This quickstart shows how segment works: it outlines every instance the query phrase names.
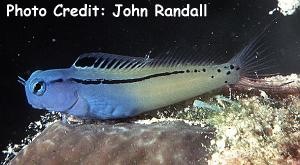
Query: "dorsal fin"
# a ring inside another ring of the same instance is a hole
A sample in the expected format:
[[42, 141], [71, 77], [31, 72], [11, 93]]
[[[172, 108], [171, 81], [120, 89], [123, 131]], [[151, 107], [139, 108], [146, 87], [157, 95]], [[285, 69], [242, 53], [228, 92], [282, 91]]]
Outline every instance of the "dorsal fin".
[[153, 59], [140, 57], [134, 57], [124, 56], [106, 53], [87, 53], [78, 57], [76, 61], [73, 63], [72, 67], [79, 68], [88, 68], [103, 69], [107, 70], [114, 69], [132, 69], [141, 68], [145, 66], [146, 64], [150, 63], [154, 60]]
[[87, 53], [79, 56], [72, 66], [73, 67], [81, 69], [85, 68], [86, 69], [96, 69], [111, 70], [116, 69], [129, 70], [142, 68], [146, 66], [154, 68], [162, 66], [166, 67], [183, 66], [212, 65], [215, 61], [215, 59], [201, 56], [199, 53], [192, 53], [189, 51], [185, 51], [171, 50], [164, 54], [159, 55], [159, 56], [152, 59], [144, 57], [134, 57], [118, 55], [106, 53]]
[[220, 63], [225, 62], [222, 58], [222, 56], [214, 51], [200, 50], [196, 50], [192, 48], [189, 49], [185, 48], [177, 47], [173, 47], [164, 53], [160, 54], [161, 55], [156, 56], [150, 64], [150, 66], [154, 67], [161, 66], [170, 67], [183, 66], [200, 66], [216, 64]]

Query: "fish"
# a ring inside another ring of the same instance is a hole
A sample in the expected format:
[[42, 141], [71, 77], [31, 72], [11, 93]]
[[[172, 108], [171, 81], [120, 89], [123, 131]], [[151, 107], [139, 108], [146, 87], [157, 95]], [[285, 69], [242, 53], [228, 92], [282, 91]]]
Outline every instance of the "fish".
[[134, 57], [105, 53], [100, 52], [86, 53], [77, 58], [71, 67], [67, 68], [44, 70], [38, 70], [32, 73], [27, 81], [20, 77], [18, 81], [24, 85], [28, 103], [34, 108], [63, 113], [85, 119], [98, 119], [102, 120], [127, 118], [131, 117], [186, 100], [225, 86], [237, 84], [242, 79], [264, 68], [265, 64], [262, 62], [257, 62], [257, 51], [261, 49], [259, 42], [260, 37], [256, 37], [230, 60], [224, 63], [217, 64], [210, 60], [190, 58], [185, 54], [175, 57], [171, 55], [164, 57], [151, 58], [141, 57]]

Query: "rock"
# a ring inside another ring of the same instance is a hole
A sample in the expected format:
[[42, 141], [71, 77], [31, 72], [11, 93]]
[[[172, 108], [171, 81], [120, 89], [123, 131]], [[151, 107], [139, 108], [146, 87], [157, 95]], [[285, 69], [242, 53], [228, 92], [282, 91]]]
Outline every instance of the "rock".
[[57, 121], [47, 128], [38, 136], [13, 159], [9, 164], [88, 164], [176, 164], [207, 164], [208, 154], [208, 149], [214, 131], [210, 129], [199, 126], [195, 126], [187, 124], [181, 121], [169, 121], [148, 124], [128, 123], [121, 123], [113, 124], [109, 123], [70, 125]]

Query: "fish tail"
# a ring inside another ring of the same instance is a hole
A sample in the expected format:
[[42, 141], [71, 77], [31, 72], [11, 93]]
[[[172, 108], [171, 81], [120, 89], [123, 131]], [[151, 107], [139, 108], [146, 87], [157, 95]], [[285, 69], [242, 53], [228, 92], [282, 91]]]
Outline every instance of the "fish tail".
[[[266, 41], [265, 36], [267, 32], [268, 26], [260, 33], [245, 47], [235, 56], [231, 59], [228, 63], [236, 68], [239, 72], [239, 81], [232, 86], [236, 86], [238, 88], [243, 87], [248, 87], [260, 90], [271, 91], [274, 93], [281, 93], [293, 91], [299, 91], [299, 89], [294, 89], [293, 85], [294, 81], [279, 80], [275, 77], [281, 74], [277, 73], [269, 73], [273, 69], [277, 67], [275, 57], [270, 48], [266, 45]], [[274, 77], [274, 80], [271, 78]]]
[[[274, 69], [276, 65], [274, 55], [271, 50], [266, 44], [266, 39], [265, 37], [270, 26], [269, 25], [261, 32], [246, 46], [236, 55], [231, 59], [228, 63], [234, 66], [239, 72], [239, 79], [235, 86], [241, 86], [254, 88], [259, 89], [281, 89], [286, 84], [290, 84], [290, 82], [273, 82], [267, 81], [264, 79], [273, 76], [279, 75], [279, 73], [270, 73], [271, 69]], [[277, 83], [279, 85], [273, 85]]]
[[229, 63], [235, 66], [239, 69], [240, 78], [248, 77], [249, 78], [257, 78], [265, 76], [265, 72], [269, 70], [275, 66], [274, 64], [274, 60], [273, 53], [271, 53], [269, 48], [266, 44], [265, 36], [267, 31], [266, 30], [268, 29], [264, 29], [264, 31], [259, 34], [246, 46], [235, 56], [227, 63]]

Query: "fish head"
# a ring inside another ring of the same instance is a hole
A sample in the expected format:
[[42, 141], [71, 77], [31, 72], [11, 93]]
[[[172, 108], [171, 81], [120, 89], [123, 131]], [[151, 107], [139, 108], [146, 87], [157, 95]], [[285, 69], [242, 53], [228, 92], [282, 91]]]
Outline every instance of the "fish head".
[[24, 82], [25, 90], [28, 102], [33, 108], [40, 109], [45, 109], [51, 111], [62, 112], [66, 112], [72, 108], [76, 104], [78, 100], [78, 95], [76, 89], [72, 83], [65, 79], [65, 75], [62, 71], [57, 69], [58, 70], [54, 70], [40, 71], [40, 70], [33, 72], [28, 80]]

